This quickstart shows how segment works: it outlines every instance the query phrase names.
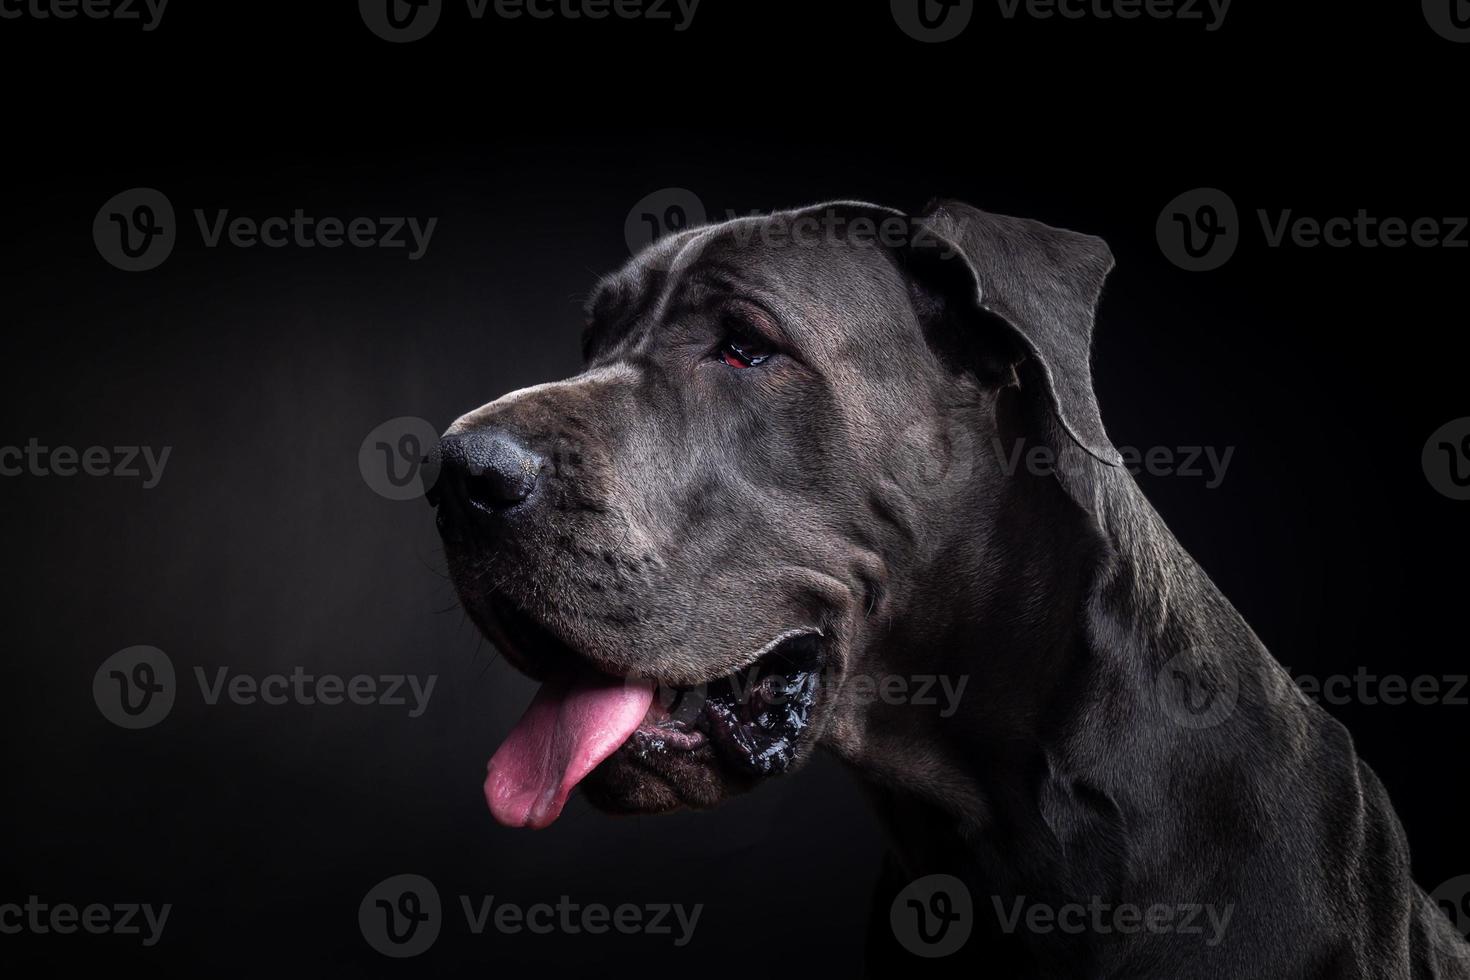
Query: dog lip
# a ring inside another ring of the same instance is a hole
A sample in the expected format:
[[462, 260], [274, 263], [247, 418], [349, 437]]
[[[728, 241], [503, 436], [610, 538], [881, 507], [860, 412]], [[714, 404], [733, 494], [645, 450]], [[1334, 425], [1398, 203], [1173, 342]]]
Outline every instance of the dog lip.
[[709, 673], [675, 674], [658, 675], [648, 674], [629, 675], [651, 680], [658, 685], [670, 688], [690, 688], [712, 683], [750, 670], [785, 643], [807, 637], [814, 637], [819, 640], [826, 640], [826, 635], [820, 628], [808, 626], [788, 629], [747, 656], [734, 666]]
[[[712, 683], [749, 670], [785, 643], [810, 636], [824, 641], [826, 637], [824, 630], [814, 626], [801, 626], [785, 630], [744, 658], [735, 667], [702, 674], [647, 674], [614, 666], [568, 639], [551, 623], [503, 597], [496, 597], [483, 605], [482, 629], [499, 648], [510, 664], [520, 672], [538, 681], [569, 675], [588, 669], [614, 677], [650, 680], [657, 685], [672, 688], [689, 688]], [[553, 642], [548, 655], [560, 661], [549, 663], [525, 648], [525, 637], [516, 635], [528, 629], [537, 631]]]
[[785, 631], [776, 638], [758, 650], [751, 657], [749, 662], [742, 668], [737, 668], [737, 670], [745, 669], [775, 650], [779, 646], [789, 641], [809, 636], [814, 636], [819, 639], [826, 639], [825, 635], [821, 629], [814, 627], [803, 627]]
[[661, 724], [649, 726], [644, 722], [629, 739], [636, 742], [639, 749], [644, 752], [658, 752], [662, 751], [693, 752], [707, 743], [707, 734], [701, 729]]
[[659, 685], [643, 723], [628, 741], [633, 755], [646, 761], [688, 754], [708, 746], [707, 759], [717, 755], [726, 770], [756, 779], [786, 771], [797, 761], [808, 739], [823, 659], [817, 639], [824, 637], [818, 629], [794, 629], [760, 648], [761, 653], [745, 666], [710, 682], [692, 687]]

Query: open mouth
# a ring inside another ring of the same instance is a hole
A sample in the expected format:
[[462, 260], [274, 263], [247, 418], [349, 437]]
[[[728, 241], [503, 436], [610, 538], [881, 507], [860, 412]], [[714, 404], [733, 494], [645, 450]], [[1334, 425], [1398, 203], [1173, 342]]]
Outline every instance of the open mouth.
[[528, 615], [512, 607], [496, 605], [492, 631], [509, 659], [524, 669], [535, 663], [543, 684], [527, 711], [490, 760], [485, 785], [486, 799], [496, 820], [508, 826], [543, 828], [556, 820], [575, 786], [621, 748], [651, 771], [695, 761], [720, 766], [738, 777], [752, 780], [785, 772], [796, 760], [816, 705], [821, 665], [821, 636], [814, 630], [796, 630], [772, 643], [741, 670], [698, 684], [664, 684], [653, 678], [617, 677], [600, 671]]
[[709, 743], [724, 763], [749, 776], [760, 777], [782, 773], [795, 761], [800, 737], [809, 725], [816, 698], [820, 662], [819, 637], [814, 633], [801, 633], [781, 641], [748, 668], [700, 686], [658, 686], [650, 710], [633, 734], [635, 752], [641, 756], [694, 751]]

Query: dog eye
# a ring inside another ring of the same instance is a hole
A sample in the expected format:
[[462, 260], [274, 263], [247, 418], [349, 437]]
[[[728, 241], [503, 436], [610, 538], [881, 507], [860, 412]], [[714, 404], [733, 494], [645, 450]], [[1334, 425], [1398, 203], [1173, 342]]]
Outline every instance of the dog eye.
[[718, 352], [721, 360], [728, 366], [738, 369], [744, 369], [758, 366], [767, 360], [775, 351], [758, 341], [753, 341], [742, 338], [731, 338], [724, 343]]

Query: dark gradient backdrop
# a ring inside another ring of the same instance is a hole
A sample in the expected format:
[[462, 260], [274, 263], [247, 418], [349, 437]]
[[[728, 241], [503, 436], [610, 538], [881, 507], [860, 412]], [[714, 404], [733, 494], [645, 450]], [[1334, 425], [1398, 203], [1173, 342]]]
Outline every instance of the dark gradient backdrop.
[[[27, 475], [0, 478], [0, 639], [4, 652], [0, 901], [172, 903], [161, 943], [116, 936], [0, 935], [0, 960], [32, 975], [95, 964], [158, 975], [743, 974], [810, 967], [835, 978], [857, 970], [882, 837], [855, 782], [827, 759], [714, 813], [613, 821], [576, 801], [553, 830], [534, 835], [493, 826], [479, 792], [484, 764], [532, 694], [456, 610], [427, 505], [378, 495], [358, 471], [359, 444], [381, 422], [416, 415], [438, 427], [502, 392], [575, 372], [583, 291], [628, 255], [623, 224], [639, 199], [670, 186], [693, 190], [712, 217], [850, 196], [917, 210], [936, 193], [1104, 236], [1119, 259], [1101, 311], [1094, 367], [1104, 416], [1118, 445], [1236, 447], [1225, 481], [1141, 476], [1150, 499], [1275, 653], [1295, 674], [1464, 675], [1467, 505], [1435, 492], [1420, 463], [1430, 432], [1467, 414], [1464, 293], [1470, 249], [1268, 247], [1254, 212], [1446, 218], [1470, 213], [1458, 136], [1469, 47], [1437, 36], [1416, 4], [1362, 14], [1240, 1], [1217, 32], [1182, 23], [1005, 19], [986, 3], [959, 40], [923, 46], [898, 30], [886, 5], [705, 1], [687, 32], [648, 22], [467, 21], [461, 5], [424, 41], [391, 45], [367, 32], [353, 4], [176, 3], [153, 32], [111, 22], [0, 19], [4, 136], [1, 445], [173, 447], [161, 481]], [[1366, 704], [1333, 705], [1397, 801], [1426, 888], [1470, 871], [1463, 784], [1470, 706]], [[704, 903], [696, 937], [469, 935], [457, 908], [460, 894], [528, 904], [566, 895], [584, 903]], [[248, 214], [438, 218], [428, 250], [204, 248], [192, 209]], [[423, 716], [386, 706], [207, 705], [193, 668], [259, 676], [300, 666], [311, 673], [438, 676]], [[376, 882], [403, 872], [435, 882], [450, 920], [431, 952], [402, 963], [378, 956], [358, 931], [357, 905]], [[179, 214], [179, 244], [158, 269], [126, 274], [101, 259], [90, 230], [103, 201], [135, 186], [162, 190]], [[1154, 223], [1172, 197], [1199, 186], [1224, 189], [1243, 214], [1244, 241], [1219, 271], [1186, 273], [1161, 253]], [[165, 650], [180, 675], [178, 702], [159, 725], [127, 732], [101, 715], [92, 678], [108, 655], [139, 643]]]

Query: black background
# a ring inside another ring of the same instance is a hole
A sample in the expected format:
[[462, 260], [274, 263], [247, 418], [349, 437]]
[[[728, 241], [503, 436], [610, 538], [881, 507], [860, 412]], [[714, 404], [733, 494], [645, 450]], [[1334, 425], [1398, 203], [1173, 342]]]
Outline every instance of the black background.
[[[574, 373], [583, 292], [628, 254], [622, 226], [635, 202], [664, 187], [691, 188], [715, 217], [846, 196], [917, 210], [935, 194], [1104, 236], [1119, 259], [1100, 316], [1094, 368], [1104, 416], [1117, 445], [1237, 447], [1225, 482], [1140, 476], [1150, 500], [1293, 674], [1464, 674], [1465, 507], [1429, 487], [1419, 457], [1430, 432], [1467, 411], [1464, 272], [1470, 249], [1267, 248], [1254, 211], [1417, 218], [1464, 215], [1463, 86], [1470, 48], [1438, 38], [1414, 3], [1373, 13], [1237, 0], [1221, 31], [1179, 22], [1005, 21], [986, 3], [961, 39], [922, 46], [897, 29], [886, 4], [704, 1], [690, 31], [652, 22], [469, 21], [454, 3], [428, 39], [392, 46], [366, 31], [354, 4], [172, 3], [156, 32], [117, 22], [1, 20], [4, 366], [0, 444], [173, 446], [163, 482], [26, 476], [0, 479], [6, 575], [0, 610], [6, 672], [0, 901], [173, 903], [160, 945], [114, 936], [0, 936], [0, 959], [40, 973], [96, 961], [163, 972], [400, 974], [412, 970], [748, 973], [776, 967], [856, 972], [882, 837], [854, 781], [828, 760], [712, 813], [611, 821], [577, 799], [554, 829], [535, 835], [495, 827], [480, 795], [483, 764], [532, 694], [454, 608], [428, 506], [377, 496], [358, 473], [357, 450], [367, 432], [394, 416], [421, 416], [437, 426], [509, 389]], [[1425, 887], [1470, 871], [1462, 790], [1467, 706], [1333, 705], [1396, 800]], [[204, 249], [191, 225], [193, 207], [261, 217], [290, 214], [439, 217], [427, 256], [409, 263], [401, 250]], [[438, 675], [428, 712], [414, 720], [395, 707], [205, 706], [191, 680], [194, 666], [261, 675], [299, 665], [311, 672]], [[469, 935], [457, 908], [461, 893], [511, 902], [704, 903], [694, 942], [680, 950], [666, 937]], [[369, 950], [357, 928], [357, 903], [375, 882], [406, 871], [433, 879], [449, 910], [441, 940], [419, 960], [393, 962]], [[1218, 272], [1185, 273], [1159, 252], [1154, 221], [1173, 196], [1201, 185], [1227, 190], [1247, 220], [1241, 250]], [[104, 658], [135, 643], [165, 649], [185, 681], [173, 713], [156, 728], [123, 732], [98, 714], [90, 684]], [[160, 269], [124, 274], [98, 257], [90, 223], [104, 200], [136, 185], [162, 189], [187, 225]]]

